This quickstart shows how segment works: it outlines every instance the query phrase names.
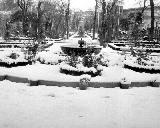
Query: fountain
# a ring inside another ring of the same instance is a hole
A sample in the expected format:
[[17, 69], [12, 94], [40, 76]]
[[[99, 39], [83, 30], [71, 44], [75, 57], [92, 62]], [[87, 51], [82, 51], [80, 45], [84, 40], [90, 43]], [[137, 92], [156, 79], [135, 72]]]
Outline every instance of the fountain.
[[78, 39], [78, 44], [74, 44], [61, 46], [61, 48], [64, 54], [66, 54], [70, 56], [70, 55], [75, 54], [77, 56], [82, 56], [87, 54], [89, 49], [91, 51], [89, 52], [96, 54], [96, 55], [100, 53], [102, 47], [94, 45], [87, 45], [87, 41], [86, 43], [82, 38], [79, 40]]
[[84, 74], [88, 74], [92, 76], [96, 76], [101, 74], [102, 69], [98, 63], [97, 59], [95, 59], [101, 51], [102, 47], [97, 45], [90, 45], [86, 40], [85, 42], [85, 38], [87, 35], [86, 36], [82, 30], [80, 29], [78, 34], [74, 36], [77, 38], [77, 36], [79, 40], [75, 42], [72, 42], [72, 44], [68, 45], [61, 46], [63, 53], [67, 55], [67, 61], [64, 63], [63, 64], [60, 69], [61, 73], [63, 73], [73, 75], [79, 75], [77, 76]]
[[[82, 22], [81, 25], [79, 27], [78, 33], [74, 34], [70, 39], [73, 39], [73, 42], [72, 40], [68, 41], [72, 43], [69, 45], [67, 45], [61, 46], [62, 51], [66, 54], [70, 56], [71, 55], [75, 54], [77, 56], [83, 56], [87, 54], [88, 53], [88, 49], [91, 53], [98, 54], [99, 54], [101, 50], [102, 47], [101, 47], [97, 45], [92, 45], [92, 40], [89, 36], [85, 34], [84, 30], [84, 26]], [[91, 40], [86, 40], [87, 38]], [[77, 40], [78, 38], [78, 42]]]

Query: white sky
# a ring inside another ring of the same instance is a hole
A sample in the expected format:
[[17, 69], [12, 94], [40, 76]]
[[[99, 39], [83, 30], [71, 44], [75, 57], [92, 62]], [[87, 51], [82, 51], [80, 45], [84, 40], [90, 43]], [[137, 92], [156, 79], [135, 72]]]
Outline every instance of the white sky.
[[71, 0], [71, 8], [81, 9], [82, 10], [86, 10], [94, 7], [95, 5], [95, 0]]
[[[95, 5], [95, 0], [71, 0], [71, 8], [74, 8], [84, 10], [93, 9]], [[138, 7], [141, 6], [137, 3], [141, 0], [124, 0], [124, 5], [123, 5], [125, 9], [128, 8]], [[160, 0], [154, 0], [156, 4], [157, 3], [160, 2]]]

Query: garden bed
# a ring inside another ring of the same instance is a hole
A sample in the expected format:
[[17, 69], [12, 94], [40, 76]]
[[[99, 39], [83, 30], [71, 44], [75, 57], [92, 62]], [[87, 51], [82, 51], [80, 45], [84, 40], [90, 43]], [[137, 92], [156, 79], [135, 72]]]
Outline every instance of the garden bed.
[[[131, 51], [129, 45], [128, 43], [128, 45], [124, 44], [117, 44], [109, 43], [108, 46], [114, 50], [121, 51]], [[147, 45], [149, 46], [143, 47], [133, 47], [134, 50], [138, 50], [142, 51], [151, 52], [160, 53], [160, 47], [152, 48], [154, 47]]]
[[96, 76], [101, 75], [101, 73], [102, 69], [98, 67], [97, 68], [91, 67], [90, 68], [82, 66], [80, 67], [73, 67], [67, 64], [62, 64], [60, 67], [60, 72], [66, 74], [72, 75], [75, 76], [79, 76], [85, 74], [91, 75], [91, 77], [95, 77]]
[[127, 68], [137, 72], [141, 72], [142, 74], [142, 72], [154, 74], [155, 73], [160, 73], [160, 69], [154, 67], [148, 66], [144, 66], [136, 64], [132, 64], [126, 63], [124, 64], [124, 68]]
[[100, 75], [101, 71], [94, 72], [90, 71], [85, 72], [83, 71], [78, 71], [72, 70], [62, 69], [61, 67], [60, 72], [63, 73], [75, 76], [79, 76], [85, 74], [91, 75], [91, 77], [94, 77]]
[[10, 51], [7, 52], [7, 51], [3, 52], [2, 51], [0, 58], [0, 66], [3, 67], [8, 67], [8, 68], [20, 66], [24, 66], [28, 64], [31, 64], [31, 62], [26, 59], [24, 53], [20, 52], [16, 52]]
[[0, 62], [0, 66], [3, 67], [7, 67], [8, 68], [20, 66], [25, 66], [29, 64], [32, 64], [32, 62], [28, 61], [30, 62], [22, 62], [12, 63]]

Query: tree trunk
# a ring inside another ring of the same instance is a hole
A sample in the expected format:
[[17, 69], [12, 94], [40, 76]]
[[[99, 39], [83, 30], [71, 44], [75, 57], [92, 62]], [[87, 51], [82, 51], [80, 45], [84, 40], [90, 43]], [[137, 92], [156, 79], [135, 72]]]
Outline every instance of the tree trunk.
[[99, 1], [95, 0], [96, 2], [95, 8], [95, 12], [93, 24], [93, 39], [95, 39], [95, 35], [96, 27], [97, 13], [97, 10], [98, 2]]
[[150, 39], [153, 40], [154, 34], [154, 19], [155, 21], [154, 14], [154, 1], [152, 0], [150, 0], [151, 12], [151, 22], [150, 35]]
[[105, 42], [105, 20], [106, 8], [106, 4], [105, 0], [103, 0], [102, 3], [102, 24], [101, 35], [100, 44], [103, 46]]
[[28, 30], [27, 17], [26, 18], [28, 8], [27, 5], [26, 1], [18, 0], [17, 0], [17, 4], [21, 10], [23, 14], [22, 17], [22, 23], [23, 29], [22, 27], [23, 31], [22, 29], [23, 33], [23, 35], [27, 35], [28, 33], [27, 32]]
[[70, 9], [70, 0], [68, 0], [67, 15], [67, 18], [66, 16], [67, 19], [66, 20], [67, 24], [66, 22], [67, 28], [67, 40], [69, 37], [69, 15], [70, 11], [69, 13]]

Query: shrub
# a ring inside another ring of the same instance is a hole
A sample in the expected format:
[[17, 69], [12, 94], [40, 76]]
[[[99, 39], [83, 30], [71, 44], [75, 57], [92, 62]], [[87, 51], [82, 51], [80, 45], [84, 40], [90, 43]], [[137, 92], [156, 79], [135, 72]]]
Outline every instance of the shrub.
[[8, 57], [12, 59], [17, 59], [20, 55], [16, 53], [11, 53]]
[[86, 90], [89, 85], [89, 84], [91, 77], [90, 75], [82, 75], [80, 79], [79, 88], [81, 90]]
[[155, 80], [151, 80], [150, 85], [153, 87], [160, 87], [159, 82], [158, 84], [157, 79], [153, 79]]
[[123, 79], [122, 77], [120, 84], [120, 88], [125, 89], [126, 89], [130, 88], [131, 84], [131, 81], [127, 79], [126, 78], [125, 76]]

